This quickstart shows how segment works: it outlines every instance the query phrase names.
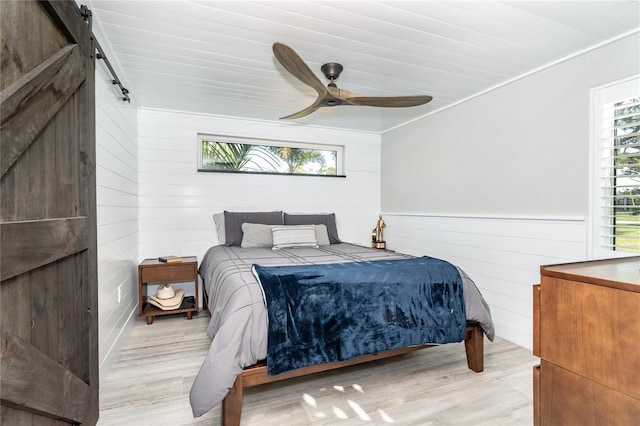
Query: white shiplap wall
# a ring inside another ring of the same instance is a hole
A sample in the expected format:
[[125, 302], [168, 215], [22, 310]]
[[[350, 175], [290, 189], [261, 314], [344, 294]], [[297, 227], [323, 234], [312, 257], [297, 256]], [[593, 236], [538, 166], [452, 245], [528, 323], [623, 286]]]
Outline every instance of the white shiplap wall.
[[497, 335], [527, 348], [532, 349], [532, 285], [540, 281], [540, 265], [560, 263], [583, 260], [586, 255], [586, 223], [584, 218], [549, 218], [446, 216], [390, 213], [383, 213], [386, 224], [385, 237], [389, 249], [416, 255], [425, 255], [444, 259], [462, 268], [474, 281], [490, 306]]
[[[354, 242], [367, 242], [379, 212], [380, 200], [380, 135], [376, 134], [297, 125], [296, 124], [241, 120], [224, 117], [155, 110], [139, 109], [138, 124], [140, 259], [163, 255], [197, 255], [200, 260], [207, 249], [217, 243], [212, 215], [223, 210], [236, 211], [258, 211], [281, 210], [292, 212], [336, 213], [339, 235], [344, 240]], [[339, 145], [345, 145], [345, 178], [296, 176], [254, 175], [197, 172], [197, 136], [199, 132], [212, 134]]]
[[96, 153], [98, 260], [99, 312], [99, 352], [101, 377], [105, 377], [118, 351], [122, 341], [120, 337], [126, 335], [128, 327], [137, 313], [138, 210], [137, 141], [137, 114], [134, 105], [122, 101], [119, 89], [112, 84], [112, 78], [102, 61], [96, 61]]

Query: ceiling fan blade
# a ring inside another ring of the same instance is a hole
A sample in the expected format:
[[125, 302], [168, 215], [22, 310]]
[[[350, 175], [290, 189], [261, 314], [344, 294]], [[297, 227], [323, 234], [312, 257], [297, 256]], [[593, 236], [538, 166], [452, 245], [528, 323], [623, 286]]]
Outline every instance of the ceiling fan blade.
[[279, 118], [282, 119], [295, 119], [304, 117], [314, 112], [319, 108], [324, 106], [321, 101], [321, 98], [317, 98], [313, 103], [304, 109], [293, 114]]
[[415, 96], [359, 96], [343, 98], [345, 102], [351, 105], [381, 107], [409, 107], [416, 106], [428, 103], [433, 99], [432, 96], [420, 95]]
[[275, 42], [272, 47], [274, 55], [285, 69], [302, 82], [315, 89], [321, 97], [326, 95], [327, 91], [326, 87], [318, 78], [299, 55], [291, 48], [283, 43]]
[[362, 97], [362, 96], [356, 93], [343, 89], [342, 89], [335, 87], [327, 87], [327, 90], [329, 94], [336, 98], [340, 99], [344, 101], [350, 98], [358, 98]]

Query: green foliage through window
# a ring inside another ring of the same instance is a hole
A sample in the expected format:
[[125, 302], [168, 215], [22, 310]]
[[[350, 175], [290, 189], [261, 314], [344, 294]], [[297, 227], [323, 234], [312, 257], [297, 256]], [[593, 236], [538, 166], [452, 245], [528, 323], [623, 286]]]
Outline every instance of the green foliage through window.
[[614, 104], [613, 149], [612, 185], [613, 209], [613, 227], [615, 231], [615, 248], [623, 251], [640, 253], [640, 98], [635, 98]]
[[589, 250], [592, 258], [602, 258], [623, 256], [640, 253], [640, 74], [604, 84], [591, 90], [591, 121], [592, 127], [591, 134], [592, 160], [590, 172], [591, 178], [591, 200], [589, 212]]
[[199, 138], [200, 162], [199, 160], [199, 171], [212, 171], [258, 173], [290, 174], [336, 176], [342, 174], [341, 165], [342, 147], [334, 146], [311, 145], [307, 147], [301, 144], [269, 143], [251, 140], [234, 140], [230, 138], [212, 137], [202, 134]]

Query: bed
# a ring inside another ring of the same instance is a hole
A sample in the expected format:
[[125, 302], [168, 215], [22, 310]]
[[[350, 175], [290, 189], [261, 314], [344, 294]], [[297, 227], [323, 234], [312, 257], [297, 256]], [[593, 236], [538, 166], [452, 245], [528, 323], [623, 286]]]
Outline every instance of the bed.
[[[243, 388], [397, 355], [433, 345], [431, 341], [381, 351], [372, 350], [362, 354], [312, 365], [306, 365], [274, 375], [270, 374], [267, 361], [269, 328], [270, 324], [264, 287], [253, 265], [259, 265], [267, 270], [277, 270], [298, 265], [335, 265], [412, 261], [414, 257], [386, 250], [374, 249], [341, 242], [337, 236], [333, 215], [311, 216], [307, 215], [289, 216], [285, 225], [286, 215], [281, 212], [271, 212], [271, 217], [226, 214], [226, 225], [219, 215], [216, 221], [219, 239], [228, 244], [212, 246], [206, 253], [200, 265], [199, 272], [203, 280], [204, 306], [209, 310], [211, 317], [207, 332], [212, 341], [209, 351], [193, 384], [190, 394], [190, 401], [194, 417], [198, 417], [222, 402], [222, 424], [240, 424]], [[469, 368], [479, 372], [483, 370], [483, 334], [493, 341], [494, 331], [489, 308], [471, 279], [464, 272], [454, 267], [459, 274], [464, 302], [463, 333], [457, 341], [464, 340]], [[276, 239], [275, 227], [281, 226], [284, 233], [296, 231], [298, 239], [291, 244], [280, 245], [281, 240]], [[306, 237], [300, 237], [305, 222], [311, 222], [315, 227], [306, 228]], [[311, 238], [316, 244], [307, 245], [299, 238]]]

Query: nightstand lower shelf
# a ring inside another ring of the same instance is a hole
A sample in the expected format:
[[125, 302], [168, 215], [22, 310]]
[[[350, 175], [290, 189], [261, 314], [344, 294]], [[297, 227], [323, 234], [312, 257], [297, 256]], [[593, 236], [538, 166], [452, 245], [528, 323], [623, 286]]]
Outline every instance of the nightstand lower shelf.
[[191, 307], [180, 308], [171, 310], [163, 310], [156, 307], [146, 302], [142, 302], [144, 303], [142, 312], [140, 316], [145, 316], [146, 318], [147, 324], [151, 325], [153, 322], [155, 316], [178, 314], [185, 313], [188, 320], [191, 320], [194, 312], [197, 313], [198, 309], [197, 306]]

